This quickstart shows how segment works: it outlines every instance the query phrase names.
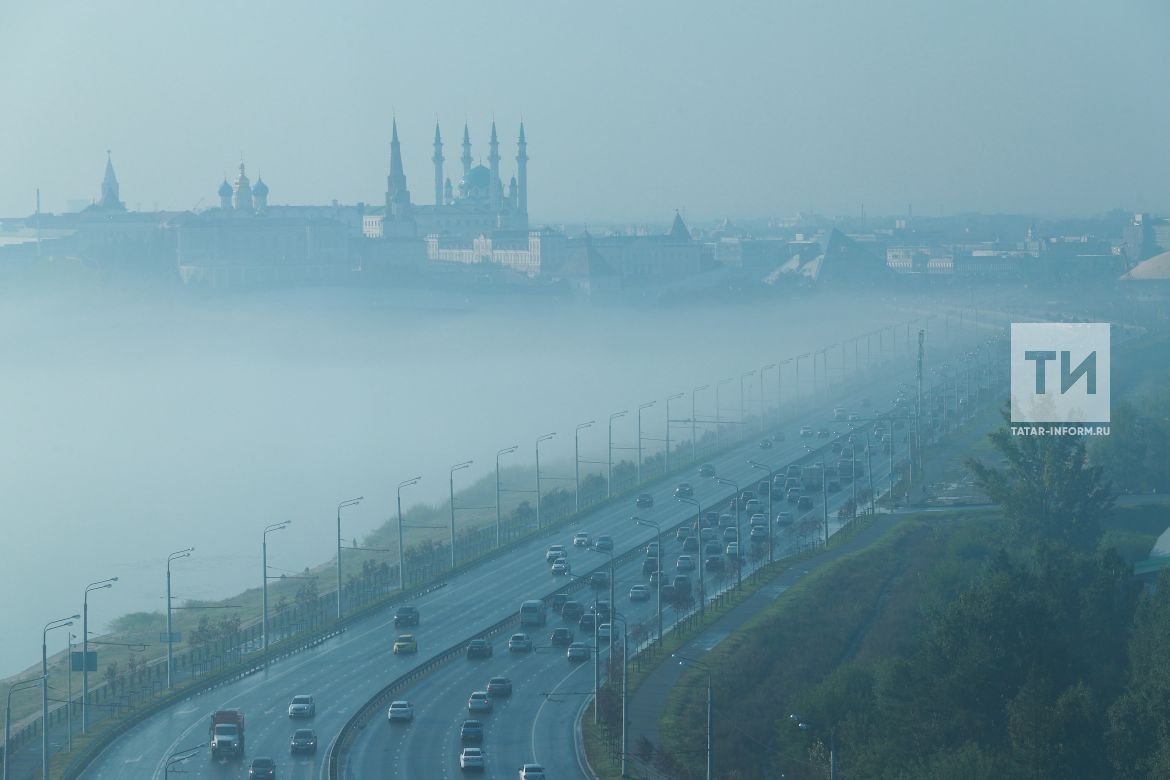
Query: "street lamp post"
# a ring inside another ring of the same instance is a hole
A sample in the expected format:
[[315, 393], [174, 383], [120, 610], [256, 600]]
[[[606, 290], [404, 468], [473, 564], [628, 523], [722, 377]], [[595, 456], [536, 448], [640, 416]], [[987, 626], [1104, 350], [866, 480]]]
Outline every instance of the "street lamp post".
[[595, 423], [595, 419], [576, 426], [574, 439], [575, 453], [575, 465], [574, 478], [575, 482], [574, 501], [574, 506], [575, 512], [580, 512], [580, 483], [579, 466], [580, 462], [579, 449], [579, 434], [581, 430], [589, 428]]
[[773, 510], [773, 485], [771, 481], [774, 471], [771, 466], [750, 459], [748, 463], [753, 468], [765, 471], [768, 476], [769, 493], [768, 512], [768, 541], [769, 563], [774, 563], [773, 536], [772, 526], [774, 521]]
[[742, 568], [740, 557], [742, 554], [741, 539], [740, 516], [741, 511], [740, 488], [737, 482], [721, 477], [715, 477], [716, 482], [728, 486], [733, 487], [735, 491], [734, 497], [737, 553], [735, 563], [736, 567], [737, 581], [736, 586], [737, 590], [742, 589]]
[[[167, 686], [170, 690], [173, 686], [173, 669], [174, 665], [173, 656], [174, 635], [172, 617], [171, 572], [171, 565], [173, 561], [189, 557], [195, 548], [190, 547], [172, 553], [168, 555], [166, 566], [167, 608]], [[83, 734], [88, 723], [85, 716], [84, 697], [83, 693]], [[83, 685], [88, 691], [88, 685], [83, 675]], [[88, 658], [87, 662], [84, 668], [88, 668]]]
[[783, 366], [793, 362], [795, 358], [787, 358], [778, 362], [777, 388], [778, 394], [777, 424], [779, 425], [783, 423], [782, 392], [782, 376]]
[[343, 614], [342, 575], [342, 565], [341, 556], [342, 548], [341, 525], [341, 509], [345, 507], [357, 505], [364, 497], [358, 497], [340, 502], [337, 507], [336, 521], [337, 533], [337, 558], [336, 575], [337, 597], [337, 619], [341, 621]]
[[[82, 705], [82, 722], [83, 734], [88, 734], [87, 705], [88, 693], [89, 689], [88, 682], [88, 594], [92, 591], [111, 588], [113, 584], [118, 581], [118, 577], [114, 577], [92, 583], [86, 586], [83, 596], [82, 629], [83, 680]], [[168, 598], [169, 596], [169, 568], [168, 570]], [[168, 633], [171, 627], [168, 623]], [[168, 688], [170, 683], [168, 679]]]
[[[74, 621], [80, 619], [80, 615], [76, 614], [69, 617], [51, 621], [45, 625], [42, 634], [42, 674], [41, 678], [44, 683], [42, 687], [42, 715], [41, 726], [42, 740], [41, 763], [41, 778], [48, 778], [48, 709], [47, 680], [48, 676], [47, 661], [47, 635], [48, 631], [73, 625]], [[8, 745], [6, 741], [5, 746], [6, 754]]]
[[608, 425], [608, 454], [607, 458], [608, 466], [607, 491], [607, 498], [612, 497], [613, 491], [613, 462], [612, 453], [613, 449], [612, 438], [612, 428], [614, 420], [621, 418], [628, 414], [628, 410], [624, 410], [610, 415]]
[[500, 481], [500, 467], [499, 462], [502, 455], [514, 453], [518, 448], [518, 444], [513, 446], [499, 450], [496, 455], [495, 482], [496, 537], [494, 547], [499, 548], [501, 541], [501, 511], [500, 498], [501, 494]]
[[[699, 602], [701, 618], [705, 617], [705, 604], [706, 598], [703, 551], [702, 546], [702, 536], [701, 531], [703, 526], [702, 519], [702, 512], [700, 502], [696, 499], [692, 498], [678, 497], [677, 501], [695, 506], [696, 510], [696, 534], [700, 544], [699, 555], [699, 566], [700, 582], [699, 589], [700, 593]], [[659, 578], [659, 584], [662, 576], [660, 573]], [[660, 622], [660, 637], [661, 635], [661, 620]]]
[[402, 503], [401, 498], [401, 492], [403, 488], [417, 484], [421, 480], [421, 476], [416, 477], [399, 483], [397, 487], [398, 548], [399, 552], [399, 590], [403, 591], [405, 586], [404, 571], [404, 543]]
[[744, 423], [745, 403], [744, 380], [747, 378], [755, 375], [757, 371], [753, 370], [741, 374], [740, 381], [740, 397], [739, 420], [739, 441], [743, 442], [745, 425]]
[[628, 695], [628, 643], [629, 625], [626, 616], [617, 614], [616, 605], [611, 603], [611, 660], [612, 658], [612, 627], [615, 621], [620, 620], [623, 626], [622, 661], [622, 712], [621, 751], [620, 774], [623, 778], [627, 777], [628, 733], [627, 701]]
[[451, 569], [454, 570], [456, 565], [456, 553], [455, 549], [456, 545], [455, 510], [454, 498], [453, 476], [456, 471], [467, 469], [474, 463], [473, 459], [450, 467], [449, 474], [450, 527], [450, 561]]
[[537, 530], [541, 529], [541, 485], [540, 462], [540, 442], [554, 438], [556, 434], [552, 432], [537, 438], [535, 444], [536, 474], [536, 522]]
[[269, 644], [268, 621], [268, 590], [267, 583], [269, 578], [267, 571], [267, 534], [286, 529], [292, 523], [288, 520], [272, 524], [265, 527], [262, 537], [262, 565], [263, 573], [262, 582], [263, 586], [262, 593], [262, 649], [266, 655]]
[[[658, 547], [658, 556], [657, 560], [658, 576], [656, 579], [657, 585], [657, 608], [658, 640], [661, 644], [663, 634], [662, 617], [661, 588], [661, 584], [663, 576], [662, 557], [663, 551], [660, 522], [648, 520], [636, 517], [634, 519], [636, 524], [641, 526], [653, 528], [655, 530]], [[693, 501], [693, 499], [678, 499], [681, 501]]]
[[709, 383], [692, 389], [692, 397], [691, 432], [692, 462], [697, 462], [697, 423], [695, 399], [695, 393], [710, 388]]
[[707, 673], [707, 717], [706, 780], [713, 780], [712, 722], [712, 694], [713, 690], [712, 679], [712, 670], [710, 666], [702, 662], [673, 652], [672, 656], [681, 664], [694, 667]]
[[665, 442], [664, 465], [664, 474], [670, 472], [670, 458], [671, 454], [670, 439], [670, 428], [671, 424], [670, 409], [670, 402], [684, 397], [684, 393], [681, 392], [670, 396], [665, 400], [666, 410], [666, 423]]
[[827, 548], [829, 537], [829, 525], [827, 503], [827, 470], [822, 450], [821, 460], [822, 502], [823, 521], [825, 534], [825, 547]]
[[642, 427], [641, 423], [642, 417], [642, 411], [655, 405], [656, 401], [651, 401], [637, 406], [637, 457], [636, 480], [639, 487], [642, 483]]
[[779, 372], [778, 364], [774, 363], [770, 363], [760, 368], [758, 373], [759, 383], [760, 421], [760, 429], [762, 434], [766, 428], [765, 394], [764, 389], [765, 373], [772, 368], [776, 368]]
[[734, 381], [731, 377], [717, 381], [715, 390], [716, 402], [716, 450], [721, 452], [721, 435], [722, 413], [722, 407], [720, 399], [720, 390], [723, 385], [732, 383]]
[[4, 747], [3, 780], [9, 780], [9, 760], [11, 751], [7, 748], [11, 744], [10, 737], [11, 703], [13, 693], [25, 689], [32, 687], [39, 683], [43, 684], [45, 678], [39, 677], [18, 682], [11, 685], [7, 692], [7, 700], [5, 713], [4, 742]]

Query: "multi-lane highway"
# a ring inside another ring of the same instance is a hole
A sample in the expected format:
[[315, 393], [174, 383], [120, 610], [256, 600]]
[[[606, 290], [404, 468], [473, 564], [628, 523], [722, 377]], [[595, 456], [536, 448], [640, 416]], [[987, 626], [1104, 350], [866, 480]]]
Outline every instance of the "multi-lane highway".
[[[415, 601], [422, 613], [417, 656], [393, 656], [389, 650], [395, 634], [391, 611], [353, 626], [342, 635], [253, 676], [195, 696], [151, 718], [111, 744], [83, 775], [91, 778], [162, 777], [168, 755], [206, 741], [209, 712], [235, 706], [247, 712], [247, 759], [265, 755], [277, 759], [280, 777], [318, 778], [324, 749], [346, 721], [380, 688], [439, 652], [488, 628], [517, 610], [522, 600], [544, 596], [558, 586], [543, 560], [549, 542], [567, 542], [572, 530], [613, 535], [617, 553], [648, 542], [655, 532], [630, 522], [633, 513], [668, 526], [694, 514], [693, 506], [676, 504], [671, 494], [678, 478], [666, 478], [643, 488], [655, 498], [655, 507], [643, 511], [621, 502], [589, 512], [577, 526], [528, 541], [490, 561], [454, 576], [444, 586]], [[440, 669], [417, 688], [418, 720], [406, 729], [390, 730], [384, 719], [375, 721], [354, 752], [352, 765], [367, 768], [351, 777], [387, 776], [400, 766], [457, 768], [457, 725], [462, 721], [467, 695], [496, 673], [511, 676], [517, 687], [512, 699], [490, 716], [486, 746], [492, 776], [514, 776], [518, 762], [535, 758], [557, 768], [554, 777], [580, 775], [568, 743], [572, 718], [592, 684], [591, 663], [573, 671], [561, 652], [538, 651], [525, 657], [509, 657], [502, 640], [496, 639], [496, 659], [471, 667], [461, 660]], [[831, 402], [826, 396], [823, 406], [786, 423], [787, 440], [766, 451], [759, 450], [757, 437], [745, 437], [744, 444], [712, 460], [719, 473], [750, 487], [766, 475], [746, 464], [753, 458], [781, 468], [805, 453], [805, 442], [795, 435], [802, 424], [844, 430], [844, 423], [831, 423]], [[216, 763], [202, 752], [180, 765], [185, 774], [207, 777], [239, 777], [247, 774], [247, 762]], [[635, 623], [645, 619], [654, 602], [633, 607], [624, 595], [630, 583], [641, 578], [640, 569], [619, 571], [618, 606]], [[306, 724], [317, 731], [321, 747], [316, 756], [289, 756], [290, 733]], [[898, 383], [889, 371], [853, 393], [853, 406], [864, 395], [885, 406]], [[318, 711], [310, 723], [288, 720], [285, 710], [293, 694], [314, 694]], [[690, 478], [702, 507], [728, 500], [732, 490], [696, 476]], [[606, 556], [582, 551], [573, 554], [576, 573], [606, 563]], [[875, 487], [887, 457], [873, 457]], [[668, 550], [678, 551], [673, 537], [666, 537]], [[544, 632], [537, 634], [539, 644], [548, 644]], [[550, 629], [560, 618], [550, 612]], [[407, 770], [401, 777], [421, 776]]]

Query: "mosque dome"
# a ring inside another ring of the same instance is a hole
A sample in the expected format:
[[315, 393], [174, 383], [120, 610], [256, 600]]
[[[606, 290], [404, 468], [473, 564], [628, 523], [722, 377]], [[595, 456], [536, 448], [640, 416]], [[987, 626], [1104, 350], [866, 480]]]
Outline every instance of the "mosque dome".
[[489, 191], [491, 173], [489, 169], [482, 165], [477, 165], [470, 170], [468, 174], [460, 183], [461, 190], [469, 194], [476, 192], [485, 194]]

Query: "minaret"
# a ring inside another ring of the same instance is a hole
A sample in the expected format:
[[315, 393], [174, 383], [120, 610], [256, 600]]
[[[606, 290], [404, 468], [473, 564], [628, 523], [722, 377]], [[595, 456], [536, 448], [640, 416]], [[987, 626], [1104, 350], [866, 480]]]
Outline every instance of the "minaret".
[[107, 163], [101, 187], [101, 197], [98, 205], [103, 209], [124, 210], [126, 206], [119, 200], [119, 186], [113, 168], [109, 150], [107, 150]]
[[434, 193], [436, 206], [444, 205], [443, 188], [444, 177], [443, 174], [443, 166], [444, 158], [442, 152], [442, 144], [439, 125], [436, 121], [434, 140], [434, 153], [432, 159], [434, 166]]
[[454, 201], [453, 189], [451, 179], [447, 178], [444, 185], [444, 202], [451, 205]]
[[501, 197], [499, 177], [499, 156], [496, 126], [493, 119], [491, 126], [491, 131], [489, 145], [489, 165], [490, 169], [489, 192], [490, 208], [494, 211], [499, 211], [501, 204]]
[[463, 176], [465, 180], [470, 173], [472, 163], [471, 146], [467, 124], [465, 123], [462, 146], [463, 153], [461, 159], [463, 170]]
[[403, 169], [400, 148], [395, 119], [392, 123], [391, 158], [386, 197], [386, 219], [403, 219], [408, 215], [410, 207], [410, 198]]
[[528, 158], [526, 150], [526, 140], [523, 122], [521, 120], [519, 132], [517, 161], [518, 209], [525, 225], [527, 225], [527, 166]]

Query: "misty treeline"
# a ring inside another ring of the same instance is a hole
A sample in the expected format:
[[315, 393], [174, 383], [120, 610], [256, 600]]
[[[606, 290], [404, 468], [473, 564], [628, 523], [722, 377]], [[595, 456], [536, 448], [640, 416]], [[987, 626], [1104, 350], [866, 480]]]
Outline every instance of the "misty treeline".
[[[803, 593], [779, 605], [771, 619], [733, 638], [716, 665], [716, 750], [719, 778], [826, 778], [831, 746], [842, 778], [1170, 778], [1170, 574], [1163, 574], [1156, 587], [1145, 592], [1102, 530], [1121, 528], [1144, 537], [1146, 554], [1165, 522], [1164, 510], [1114, 509], [1114, 490], [1102, 467], [1090, 463], [1083, 440], [1054, 437], [1012, 437], [1003, 429], [991, 437], [1004, 462], [998, 467], [967, 461], [978, 484], [1002, 509], [997, 513], [907, 524], [892, 538], [817, 578]], [[642, 747], [679, 779], [703, 776], [702, 753], [692, 749], [705, 739], [702, 689], [679, 688], [663, 720], [671, 737], [661, 746]]]

